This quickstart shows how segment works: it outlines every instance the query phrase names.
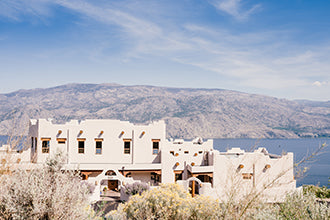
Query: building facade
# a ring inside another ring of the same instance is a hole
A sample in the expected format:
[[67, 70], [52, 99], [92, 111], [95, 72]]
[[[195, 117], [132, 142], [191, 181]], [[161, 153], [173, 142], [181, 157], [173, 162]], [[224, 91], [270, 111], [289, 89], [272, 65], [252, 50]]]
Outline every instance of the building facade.
[[284, 199], [285, 195], [296, 188], [296, 184], [293, 174], [293, 153], [279, 156], [269, 154], [265, 148], [260, 148], [251, 153], [240, 149], [234, 148], [223, 153], [213, 149], [213, 140], [203, 141], [200, 137], [191, 141], [166, 139], [166, 126], [164, 121], [153, 122], [147, 125], [130, 123], [125, 121], [111, 120], [87, 120], [81, 121], [73, 120], [64, 124], [54, 124], [51, 120], [41, 119], [35, 120], [31, 119], [29, 127], [29, 135], [31, 158], [31, 163], [38, 164], [44, 163], [48, 157], [58, 152], [62, 152], [66, 157], [65, 168], [80, 170], [83, 179], [95, 185], [95, 189], [92, 200], [98, 200], [102, 189], [105, 186], [111, 190], [118, 190], [125, 184], [139, 181], [148, 183], [152, 186], [156, 186], [161, 183], [177, 183], [182, 185], [194, 195], [203, 194], [226, 200], [230, 197], [229, 193], [235, 189], [239, 198], [253, 191], [260, 192], [268, 202], [278, 202]]

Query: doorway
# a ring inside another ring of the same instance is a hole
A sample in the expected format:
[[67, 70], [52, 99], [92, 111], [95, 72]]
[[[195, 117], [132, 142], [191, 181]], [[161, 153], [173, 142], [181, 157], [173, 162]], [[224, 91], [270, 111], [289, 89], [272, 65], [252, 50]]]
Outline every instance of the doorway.
[[118, 184], [119, 186], [118, 180], [108, 180], [108, 189], [114, 191], [118, 192], [119, 191]]

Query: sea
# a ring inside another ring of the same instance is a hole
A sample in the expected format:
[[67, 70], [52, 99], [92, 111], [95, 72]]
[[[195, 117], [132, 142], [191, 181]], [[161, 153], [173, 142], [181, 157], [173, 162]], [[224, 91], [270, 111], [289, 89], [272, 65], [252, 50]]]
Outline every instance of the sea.
[[247, 151], [252, 151], [260, 147], [265, 147], [269, 153], [281, 155], [283, 151], [284, 152], [294, 152], [294, 159], [295, 163], [296, 163], [309, 156], [319, 148], [323, 144], [327, 145], [320, 153], [311, 159], [304, 163], [299, 166], [302, 168], [307, 167], [307, 172], [301, 177], [297, 178], [297, 186], [306, 185], [313, 185], [326, 186], [330, 189], [330, 184], [329, 180], [330, 176], [330, 138], [305, 138], [301, 139], [214, 139], [214, 148], [222, 152], [234, 147], [238, 147]]
[[[310, 155], [314, 152], [323, 144], [327, 145], [321, 152], [310, 160], [303, 164], [301, 164], [301, 168], [307, 167], [308, 171], [301, 177], [297, 178], [297, 186], [313, 184], [312, 185], [326, 186], [330, 188], [330, 184], [329, 180], [330, 174], [330, 138], [305, 138], [301, 139], [214, 139], [214, 149], [224, 152], [228, 149], [235, 147], [238, 147], [247, 151], [251, 151], [260, 147], [265, 147], [269, 153], [281, 155], [284, 152], [294, 152], [294, 161], [297, 162]], [[0, 146], [6, 142], [7, 138], [6, 136], [0, 136]]]

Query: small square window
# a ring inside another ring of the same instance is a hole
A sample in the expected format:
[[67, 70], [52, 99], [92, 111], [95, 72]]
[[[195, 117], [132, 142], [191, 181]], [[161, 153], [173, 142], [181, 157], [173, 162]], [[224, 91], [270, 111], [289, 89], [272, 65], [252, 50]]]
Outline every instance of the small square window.
[[253, 173], [242, 173], [243, 179], [251, 179], [253, 175]]
[[170, 154], [174, 155], [174, 151], [170, 151]]
[[96, 154], [102, 154], [102, 141], [96, 141]]
[[65, 144], [66, 142], [66, 138], [57, 138], [58, 144]]
[[124, 154], [130, 154], [130, 149], [131, 151], [130, 147], [131, 149], [131, 139], [124, 139]]
[[153, 154], [158, 154], [159, 150], [159, 141], [161, 140], [157, 139], [153, 139], [152, 141], [153, 145], [153, 149], [152, 147]]
[[42, 153], [49, 153], [50, 149], [50, 141], [48, 140], [43, 140], [42, 143]]
[[85, 141], [78, 141], [78, 153], [80, 154], [84, 154], [85, 145]]

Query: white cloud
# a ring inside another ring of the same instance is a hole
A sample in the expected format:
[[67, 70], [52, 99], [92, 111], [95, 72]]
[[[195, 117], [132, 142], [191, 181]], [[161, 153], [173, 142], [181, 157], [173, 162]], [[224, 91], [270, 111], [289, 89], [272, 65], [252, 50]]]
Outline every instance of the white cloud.
[[28, 0], [30, 1], [22, 0], [1, 0], [0, 3], [0, 16], [1, 16], [14, 20], [18, 21], [21, 20], [21, 16], [24, 15], [32, 15], [40, 18], [43, 16], [47, 16], [51, 15], [49, 5], [51, 5], [52, 1], [46, 0]]
[[60, 0], [55, 1], [60, 5], [67, 8], [75, 11], [99, 21], [100, 22], [119, 26], [126, 30], [129, 34], [133, 34], [137, 36], [149, 37], [153, 37], [161, 35], [161, 31], [159, 27], [151, 22], [135, 17], [119, 9], [115, 9], [110, 7], [104, 7], [95, 5], [82, 0], [74, 1]]
[[[121, 31], [115, 33], [121, 36], [120, 42], [115, 42], [121, 45], [130, 45], [118, 53], [107, 52], [113, 40], [109, 33], [96, 30], [92, 30], [94, 35], [100, 34], [104, 36], [88, 48], [81, 49], [94, 60], [99, 60], [107, 63], [110, 56], [129, 62], [131, 58], [151, 60], [155, 57], [198, 68], [202, 74], [209, 72], [215, 73], [230, 81], [233, 89], [244, 90], [255, 89], [259, 91], [268, 90], [270, 94], [280, 94], [279, 92], [289, 96], [290, 91], [294, 90], [298, 94], [309, 89], [328, 85], [330, 64], [327, 63], [330, 58], [330, 49], [324, 45], [312, 48], [307, 45], [303, 48], [282, 38], [293, 33], [285, 30], [259, 31], [260, 32], [234, 34], [228, 29], [216, 29], [192, 23], [164, 25], [163, 21], [159, 19], [147, 19], [141, 14], [134, 13], [134, 6], [129, 12], [118, 3], [114, 5], [110, 3], [103, 5], [97, 4], [93, 1], [77, 0], [73, 1], [63, 0], [50, 1], [78, 13], [82, 16], [104, 25], [105, 29], [115, 26]], [[257, 9], [260, 5], [255, 5], [245, 11], [240, 0], [232, 1], [213, 1], [218, 9], [226, 12], [240, 20], [245, 19]], [[46, 3], [39, 3], [42, 1], [33, 0], [42, 6], [32, 6], [39, 12], [33, 15], [49, 14], [50, 9], [45, 9]], [[10, 16], [19, 18], [19, 10], [23, 10], [25, 2], [20, 5], [12, 5], [14, 13]], [[323, 94], [330, 94], [325, 92], [328, 88], [323, 88]], [[66, 49], [73, 52], [72, 48]]]
[[314, 61], [317, 55], [318, 54], [311, 51], [306, 51], [300, 54], [295, 54], [294, 56], [282, 57], [275, 60], [274, 61], [275, 64], [280, 65], [294, 65], [298, 64], [307, 63]]
[[321, 81], [315, 81], [315, 83], [314, 81], [312, 85], [318, 87], [325, 86], [323, 85], [328, 85], [329, 83], [325, 81], [319, 82]]
[[246, 20], [250, 15], [261, 9], [261, 5], [260, 4], [256, 4], [251, 7], [248, 9], [244, 9], [242, 4], [242, 0], [211, 0], [210, 2], [216, 9], [226, 13], [232, 16], [236, 19], [242, 21], [242, 20]]

